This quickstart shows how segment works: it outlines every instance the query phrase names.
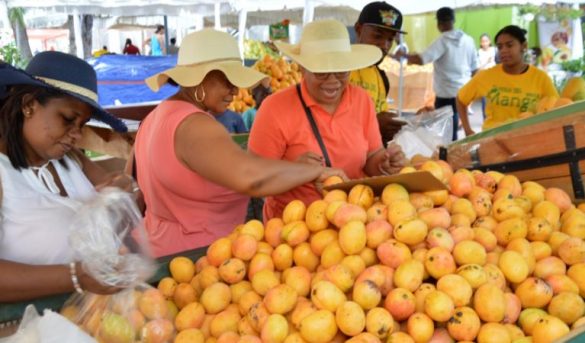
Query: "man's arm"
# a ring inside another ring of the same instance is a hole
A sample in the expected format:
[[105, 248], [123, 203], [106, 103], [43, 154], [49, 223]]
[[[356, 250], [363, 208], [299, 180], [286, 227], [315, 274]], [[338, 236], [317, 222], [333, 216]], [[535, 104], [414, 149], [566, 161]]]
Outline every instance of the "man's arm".
[[440, 38], [434, 41], [424, 52], [420, 53], [407, 54], [403, 55], [407, 58], [409, 64], [413, 64], [422, 65], [433, 62], [440, 58], [445, 52], [445, 48], [444, 44]]
[[401, 58], [406, 58], [409, 65], [410, 64], [415, 64], [420, 65], [424, 64], [423, 61], [422, 57], [418, 54], [408, 54], [404, 51], [402, 50], [398, 50], [394, 56], [393, 56], [395, 59], [400, 61]]
[[422, 58], [419, 54], [408, 54], [410, 55], [406, 55], [408, 63], [411, 64], [422, 65], [424, 64]]

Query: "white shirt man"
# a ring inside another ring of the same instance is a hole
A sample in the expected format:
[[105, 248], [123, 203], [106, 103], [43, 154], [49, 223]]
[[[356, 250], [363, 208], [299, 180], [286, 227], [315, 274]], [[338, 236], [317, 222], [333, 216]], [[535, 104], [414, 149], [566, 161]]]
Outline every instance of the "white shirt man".
[[435, 108], [439, 108], [445, 106], [451, 106], [454, 114], [453, 121], [453, 140], [457, 140], [458, 118], [455, 102], [458, 90], [466, 83], [470, 80], [472, 76], [478, 68], [477, 53], [473, 39], [462, 31], [454, 28], [455, 14], [452, 8], [444, 7], [438, 10], [436, 14], [438, 28], [442, 35], [436, 40], [422, 53], [407, 55], [408, 62], [412, 64], [422, 64], [433, 63], [434, 70], [433, 77], [433, 87], [436, 95], [435, 104]]

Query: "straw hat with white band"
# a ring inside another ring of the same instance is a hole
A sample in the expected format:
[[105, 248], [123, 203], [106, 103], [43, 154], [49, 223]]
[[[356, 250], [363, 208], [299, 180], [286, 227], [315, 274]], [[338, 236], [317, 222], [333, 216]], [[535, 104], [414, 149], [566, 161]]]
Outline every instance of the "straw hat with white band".
[[179, 49], [178, 58], [176, 66], [145, 79], [147, 85], [155, 92], [171, 79], [182, 87], [191, 87], [199, 85], [210, 71], [217, 70], [223, 72], [232, 84], [240, 88], [251, 88], [268, 76], [253, 69], [243, 66], [237, 42], [232, 36], [227, 33], [211, 29], [205, 29], [187, 35], [183, 40]]
[[380, 49], [372, 45], [360, 44], [350, 44], [349, 34], [346, 27], [339, 21], [331, 19], [313, 21], [306, 25], [303, 30], [299, 44], [290, 44], [282, 42], [275, 42], [275, 44], [281, 52], [302, 66], [309, 71], [314, 73], [345, 72], [370, 66], [379, 61], [382, 57], [382, 53]]
[[10, 86], [21, 85], [29, 85], [56, 89], [89, 105], [93, 109], [92, 116], [96, 119], [108, 124], [116, 131], [127, 132], [127, 127], [120, 119], [106, 112], [98, 103], [97, 84], [96, 72], [88, 63], [72, 55], [54, 51], [47, 51], [35, 55], [24, 71], [11, 66], [5, 63], [0, 63], [0, 98], [6, 95]]

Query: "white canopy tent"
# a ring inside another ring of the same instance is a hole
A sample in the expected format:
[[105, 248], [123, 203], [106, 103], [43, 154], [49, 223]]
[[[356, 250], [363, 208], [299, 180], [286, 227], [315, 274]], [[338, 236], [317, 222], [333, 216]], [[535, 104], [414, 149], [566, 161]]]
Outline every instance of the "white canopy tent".
[[[328, 13], [326, 9], [323, 12], [330, 17], [357, 16], [358, 11], [373, 0], [26, 0], [0, 0], [0, 17], [1, 27], [9, 27], [7, 19], [7, 8], [18, 7], [44, 9], [48, 14], [55, 13], [65, 13], [74, 15], [74, 27], [79, 28], [79, 14], [93, 14], [119, 16], [174, 15], [184, 17], [193, 17], [193, 22], [202, 22], [203, 17], [213, 16], [213, 21], [216, 28], [222, 27], [221, 14], [232, 14], [227, 20], [231, 23], [235, 23], [237, 18], [238, 27], [240, 32], [244, 32], [246, 27], [266, 18], [274, 17], [287, 18], [293, 15], [297, 19], [302, 12], [302, 24], [306, 23], [321, 17], [319, 8], [329, 8], [336, 7], [337, 11]], [[455, 8], [474, 6], [481, 6], [519, 4], [531, 4], [535, 5], [552, 4], [559, 2], [576, 4], [585, 2], [585, 0], [565, 0], [561, 1], [549, 0], [430, 0], [424, 1], [402, 0], [386, 0], [401, 10], [405, 15], [437, 11], [439, 7], [447, 6]], [[244, 36], [240, 35], [240, 43], [242, 47]], [[78, 37], [80, 43], [82, 37]]]

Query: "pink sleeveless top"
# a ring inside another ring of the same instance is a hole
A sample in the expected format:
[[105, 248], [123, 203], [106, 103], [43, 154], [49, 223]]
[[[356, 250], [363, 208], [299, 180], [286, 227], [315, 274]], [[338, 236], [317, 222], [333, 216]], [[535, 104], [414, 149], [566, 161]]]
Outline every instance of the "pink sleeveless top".
[[[163, 102], [148, 115], [139, 128], [135, 143], [135, 151], [138, 183], [144, 195], [146, 206], [145, 224], [153, 254], [157, 256], [167, 255], [208, 245], [218, 238], [228, 235], [236, 226], [244, 222], [249, 197], [235, 192], [209, 181], [186, 167], [177, 159], [174, 148], [175, 134], [177, 128], [185, 118], [194, 113], [203, 111], [191, 104], [181, 101], [168, 100]], [[206, 113], [198, 114], [211, 116]]]

